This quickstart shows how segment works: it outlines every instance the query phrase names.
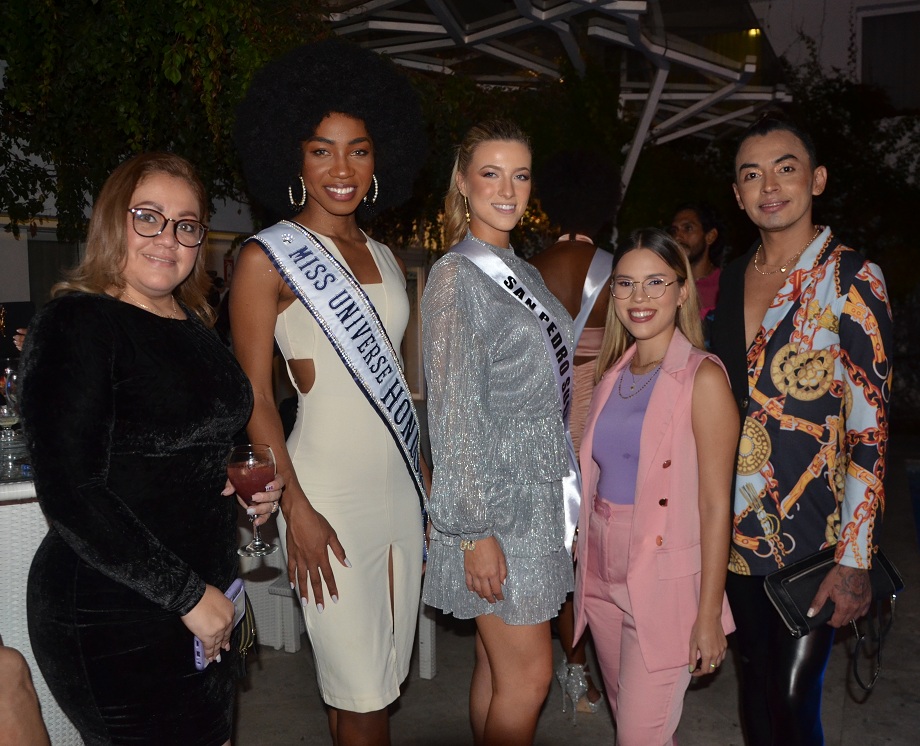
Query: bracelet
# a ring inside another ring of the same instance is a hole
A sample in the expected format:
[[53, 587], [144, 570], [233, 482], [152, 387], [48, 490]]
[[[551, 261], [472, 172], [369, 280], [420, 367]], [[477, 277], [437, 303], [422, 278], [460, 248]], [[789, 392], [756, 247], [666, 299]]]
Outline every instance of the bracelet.
[[461, 551], [473, 551], [476, 545], [476, 541], [467, 539], [461, 539], [459, 544]]

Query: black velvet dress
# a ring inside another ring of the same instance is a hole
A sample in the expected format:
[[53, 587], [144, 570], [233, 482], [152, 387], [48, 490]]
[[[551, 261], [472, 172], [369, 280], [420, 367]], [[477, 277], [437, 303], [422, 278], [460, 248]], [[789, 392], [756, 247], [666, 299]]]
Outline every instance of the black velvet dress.
[[225, 467], [234, 434], [246, 424], [252, 405], [252, 391], [244, 374], [217, 336], [195, 319], [168, 320], [104, 295], [71, 294], [48, 303], [30, 327], [23, 356], [22, 413], [39, 499], [51, 527], [32, 563], [28, 591], [28, 615], [31, 643], [43, 675], [62, 708], [88, 744], [220, 745], [230, 738], [236, 674], [236, 647], [200, 673], [194, 667], [193, 636], [179, 618], [199, 602], [207, 583], [225, 590], [237, 575], [236, 501], [220, 495], [225, 483]]

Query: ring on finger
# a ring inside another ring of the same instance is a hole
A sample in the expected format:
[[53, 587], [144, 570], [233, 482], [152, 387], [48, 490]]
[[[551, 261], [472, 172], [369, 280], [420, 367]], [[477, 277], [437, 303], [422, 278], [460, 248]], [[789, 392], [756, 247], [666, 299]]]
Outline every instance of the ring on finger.
[[274, 501], [272, 504], [271, 513], [273, 514], [277, 513], [277, 512], [279, 508], [279, 501]]
[[717, 664], [715, 663], [710, 663], [710, 669], [714, 669], [713, 670], [717, 668]]

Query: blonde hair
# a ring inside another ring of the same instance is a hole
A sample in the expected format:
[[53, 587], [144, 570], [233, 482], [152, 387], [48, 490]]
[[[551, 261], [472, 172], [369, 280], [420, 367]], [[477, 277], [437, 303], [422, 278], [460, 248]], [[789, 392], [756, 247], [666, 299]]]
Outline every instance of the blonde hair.
[[[645, 228], [632, 232], [628, 242], [616, 252], [613, 273], [621, 258], [635, 249], [646, 249], [652, 251], [676, 273], [678, 285], [687, 288], [687, 298], [677, 310], [675, 322], [676, 326], [692, 345], [702, 349], [704, 345], [702, 326], [699, 314], [699, 301], [688, 258], [676, 241], [663, 231], [655, 228]], [[611, 302], [608, 307], [604, 336], [596, 363], [595, 382], [599, 382], [607, 370], [625, 353], [635, 340], [616, 315], [615, 303]]]
[[516, 123], [506, 119], [493, 119], [474, 125], [466, 134], [457, 149], [444, 204], [444, 245], [449, 248], [463, 240], [467, 230], [466, 209], [464, 197], [457, 186], [457, 175], [466, 172], [470, 165], [476, 148], [483, 143], [494, 141], [507, 141], [520, 143], [531, 149], [530, 139]]
[[[151, 176], [161, 174], [181, 179], [190, 187], [198, 204], [198, 215], [201, 222], [206, 222], [208, 206], [206, 191], [193, 166], [185, 159], [175, 154], [153, 152], [138, 155], [120, 164], [106, 180], [94, 203], [88, 229], [86, 251], [80, 263], [66, 274], [66, 279], [52, 287], [51, 296], [55, 297], [71, 292], [104, 293], [111, 287], [124, 288], [125, 284], [122, 274], [127, 255], [127, 214], [133, 194], [140, 183]], [[175, 290], [175, 296], [204, 323], [210, 326], [214, 320], [214, 312], [206, 300], [211, 281], [204, 266], [206, 242], [197, 249], [197, 256], [192, 272]]]

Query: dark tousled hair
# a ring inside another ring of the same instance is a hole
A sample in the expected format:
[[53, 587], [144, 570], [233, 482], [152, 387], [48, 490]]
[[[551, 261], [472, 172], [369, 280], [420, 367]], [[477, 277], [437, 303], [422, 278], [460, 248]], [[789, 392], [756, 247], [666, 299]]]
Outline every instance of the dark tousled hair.
[[[796, 123], [787, 117], [782, 111], [770, 109], [763, 113], [760, 118], [748, 127], [737, 142], [734, 161], [736, 162], [742, 145], [749, 139], [753, 137], [764, 136], [773, 132], [780, 131], [788, 132], [801, 141], [808, 155], [810, 168], [814, 170], [819, 164], [816, 148], [810, 135]], [[733, 178], [737, 178], [736, 172]]]
[[[303, 161], [302, 143], [312, 136], [320, 123], [328, 114], [339, 113], [363, 121], [374, 145], [375, 174], [380, 188], [372, 208], [362, 203], [357, 215], [363, 218], [402, 203], [411, 195], [413, 182], [425, 158], [427, 142], [418, 96], [409, 81], [390, 60], [377, 53], [337, 39], [327, 39], [304, 45], [268, 63], [255, 75], [246, 95], [236, 111], [234, 137], [249, 192], [255, 200], [278, 216], [291, 218], [301, 210], [291, 205], [287, 189], [295, 183], [301, 172]], [[299, 183], [294, 190], [295, 197], [301, 194]]]
[[725, 235], [726, 229], [724, 223], [715, 207], [708, 202], [702, 201], [697, 202], [690, 201], [679, 204], [672, 212], [672, 218], [682, 211], [691, 210], [696, 214], [705, 234], [716, 228], [717, 236], [714, 242], [710, 245], [708, 253], [710, 261], [717, 267], [721, 267], [724, 261], [726, 248]]
[[596, 152], [576, 150], [559, 152], [548, 159], [535, 173], [537, 192], [541, 205], [554, 225], [559, 226], [564, 234], [573, 232], [586, 234], [594, 239], [607, 222], [614, 223], [618, 209], [621, 195], [619, 169], [602, 155]]

